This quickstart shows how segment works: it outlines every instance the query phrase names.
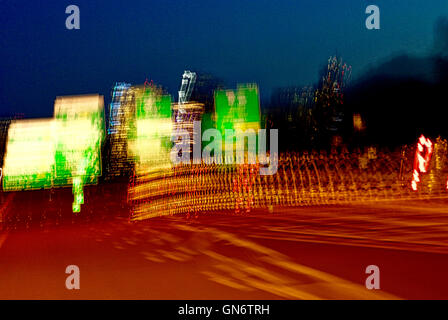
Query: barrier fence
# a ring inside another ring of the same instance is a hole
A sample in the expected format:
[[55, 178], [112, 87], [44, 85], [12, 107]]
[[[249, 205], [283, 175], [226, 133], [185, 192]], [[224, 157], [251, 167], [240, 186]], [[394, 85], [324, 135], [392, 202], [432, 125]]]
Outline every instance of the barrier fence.
[[134, 177], [129, 189], [128, 199], [131, 203], [133, 220], [140, 220], [165, 215], [181, 214], [194, 215], [199, 213], [220, 210], [233, 210], [237, 213], [248, 212], [255, 208], [271, 208], [275, 206], [305, 206], [398, 199], [416, 199], [448, 196], [447, 187], [448, 168], [447, 163], [447, 141], [439, 138], [435, 142], [432, 157], [429, 163], [427, 172], [421, 174], [417, 192], [410, 187], [414, 171], [416, 146], [406, 146], [394, 151], [378, 150], [370, 147], [363, 152], [333, 152], [328, 154], [324, 152], [283, 153], [279, 155], [278, 171], [274, 176], [259, 176], [259, 164], [228, 165], [204, 164], [179, 165], [167, 170], [143, 173]]

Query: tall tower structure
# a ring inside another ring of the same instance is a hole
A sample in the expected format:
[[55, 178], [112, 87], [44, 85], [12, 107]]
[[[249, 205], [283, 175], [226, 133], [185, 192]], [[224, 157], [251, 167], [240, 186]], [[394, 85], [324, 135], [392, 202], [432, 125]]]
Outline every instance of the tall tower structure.
[[[189, 154], [191, 155], [194, 142], [193, 138], [194, 134], [194, 127], [193, 125], [195, 121], [201, 121], [204, 110], [204, 105], [196, 102], [189, 102], [196, 80], [196, 73], [186, 70], [183, 75], [181, 85], [179, 92], [179, 99], [177, 104], [173, 104], [172, 109], [173, 111], [174, 131], [187, 131], [190, 137], [188, 143], [190, 147]], [[175, 142], [179, 144], [179, 141]]]

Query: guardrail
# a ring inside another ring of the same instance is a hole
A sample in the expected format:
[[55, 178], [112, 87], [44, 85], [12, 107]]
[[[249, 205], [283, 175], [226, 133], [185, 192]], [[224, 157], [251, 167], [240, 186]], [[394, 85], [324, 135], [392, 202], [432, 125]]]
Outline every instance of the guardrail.
[[179, 165], [170, 169], [136, 176], [130, 186], [128, 197], [133, 209], [131, 219], [140, 220], [165, 215], [182, 214], [197, 214], [201, 212], [220, 210], [235, 210], [235, 212], [247, 212], [254, 208], [269, 208], [273, 206], [295, 206], [318, 205], [397, 199], [414, 199], [447, 196], [446, 181], [448, 169], [446, 158], [446, 141], [439, 140], [435, 145], [433, 159], [427, 174], [422, 175], [418, 192], [413, 191], [411, 187], [415, 148], [407, 146], [393, 152], [381, 151], [371, 148], [365, 152], [346, 152], [326, 154], [325, 152], [284, 153], [279, 155], [278, 172], [271, 176], [259, 176], [258, 165], [219, 165], [213, 164]]

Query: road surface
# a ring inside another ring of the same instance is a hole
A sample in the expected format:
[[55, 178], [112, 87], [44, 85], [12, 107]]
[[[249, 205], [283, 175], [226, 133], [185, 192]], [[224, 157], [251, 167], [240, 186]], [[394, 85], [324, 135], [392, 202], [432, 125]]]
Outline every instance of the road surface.
[[[272, 212], [258, 210], [242, 215], [236, 215], [231, 212], [215, 212], [188, 219], [184, 216], [171, 216], [156, 218], [141, 222], [129, 222], [126, 209], [117, 202], [115, 207], [111, 206], [112, 198], [104, 195], [103, 200], [94, 204], [99, 207], [85, 205], [81, 214], [84, 218], [63, 219], [56, 224], [43, 203], [26, 204], [21, 193], [4, 196], [2, 207], [12, 227], [5, 227], [0, 234], [0, 299], [448, 299], [448, 200], [441, 200], [376, 202], [365, 204], [292, 208], [275, 208]], [[369, 264], [380, 267], [380, 290], [369, 290], [365, 288], [366, 268]], [[68, 290], [64, 284], [68, 275], [64, 272], [68, 265], [77, 265], [80, 269], [80, 290]], [[23, 210], [31, 210], [34, 218], [45, 210], [46, 220], [38, 219], [36, 223], [26, 223], [27, 217]]]

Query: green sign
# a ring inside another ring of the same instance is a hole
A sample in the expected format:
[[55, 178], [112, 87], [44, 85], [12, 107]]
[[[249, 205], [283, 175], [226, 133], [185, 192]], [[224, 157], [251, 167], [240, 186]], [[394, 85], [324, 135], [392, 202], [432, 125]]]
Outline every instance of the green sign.
[[9, 129], [3, 172], [3, 189], [7, 191], [49, 188], [72, 185], [75, 198], [73, 209], [77, 213], [84, 200], [82, 189], [83, 185], [97, 182], [97, 178], [101, 175], [101, 146], [104, 139], [104, 119], [103, 98], [98, 95], [86, 96], [58, 97], [55, 103], [55, 117], [51, 119], [23, 120], [12, 122]]

